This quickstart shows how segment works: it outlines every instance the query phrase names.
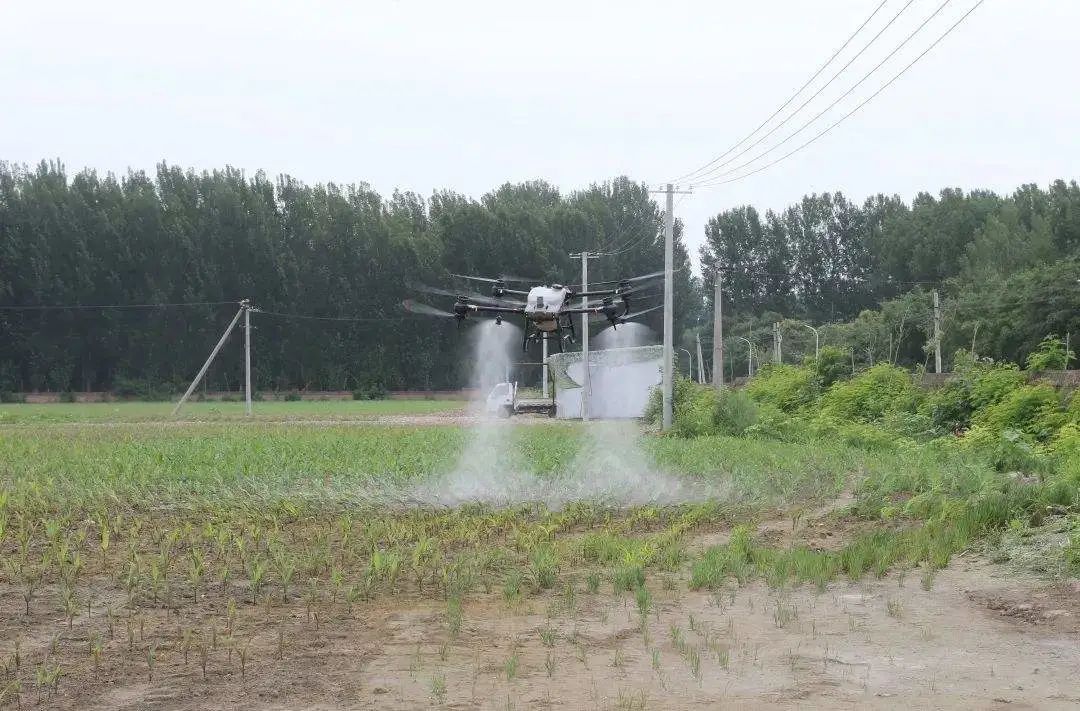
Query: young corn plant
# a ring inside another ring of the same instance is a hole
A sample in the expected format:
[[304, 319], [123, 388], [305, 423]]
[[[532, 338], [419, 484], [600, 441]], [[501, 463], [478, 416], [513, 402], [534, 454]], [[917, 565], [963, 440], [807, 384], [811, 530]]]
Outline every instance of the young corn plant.
[[252, 604], [256, 606], [259, 593], [265, 584], [265, 580], [267, 569], [265, 561], [260, 558], [253, 558], [249, 559], [248, 574], [250, 581], [252, 593]]

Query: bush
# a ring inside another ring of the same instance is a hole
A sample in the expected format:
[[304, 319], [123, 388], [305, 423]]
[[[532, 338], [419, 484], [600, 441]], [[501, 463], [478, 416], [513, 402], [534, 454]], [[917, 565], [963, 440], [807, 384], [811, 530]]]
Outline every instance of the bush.
[[975, 360], [965, 351], [958, 351], [954, 358], [955, 376], [943, 386], [928, 396], [920, 411], [929, 418], [934, 428], [941, 433], [955, 433], [970, 427], [975, 413], [1001, 401], [1011, 392], [1024, 385], [1026, 378], [1016, 365], [1005, 363], [994, 363], [991, 359]]
[[302, 398], [299, 392], [292, 391], [285, 394], [282, 399], [285, 401], [295, 402], [296, 401], [300, 401]]
[[1032, 371], [1055, 370], [1065, 369], [1068, 362], [1074, 355], [1071, 350], [1067, 351], [1063, 340], [1052, 334], [1044, 338], [1034, 352], [1029, 355], [1026, 361], [1027, 368]]
[[19, 393], [8, 391], [0, 391], [0, 403], [9, 404], [25, 403], [25, 396]]
[[[695, 384], [689, 379], [677, 378], [673, 388], [673, 432], [680, 437], [691, 437], [722, 434], [736, 436], [743, 435], [757, 420], [758, 407], [745, 392], [726, 388], [719, 391], [712, 386]], [[658, 387], [651, 392], [649, 402], [643, 418], [654, 425], [662, 421], [662, 391]]]
[[850, 377], [852, 369], [848, 353], [834, 345], [821, 348], [816, 358], [808, 359], [806, 363], [813, 371], [817, 378], [819, 386], [823, 389], [827, 389], [837, 382]]
[[170, 394], [166, 388], [143, 379], [117, 376], [113, 383], [112, 394], [120, 398], [129, 399], [138, 399], [144, 401], [157, 401], [169, 399]]
[[64, 403], [76, 403], [76, 398], [75, 393], [70, 391], [62, 391], [59, 395], [59, 402]]
[[785, 412], [791, 413], [806, 408], [814, 402], [820, 391], [819, 381], [814, 371], [809, 367], [802, 367], [783, 364], [768, 364], [762, 366], [758, 373], [747, 384], [745, 391], [756, 401], [773, 405]]
[[387, 391], [383, 385], [379, 384], [367, 384], [361, 386], [352, 392], [352, 396], [353, 400], [378, 400], [385, 399], [387, 395]]
[[838, 421], [861, 422], [878, 422], [888, 412], [913, 412], [918, 403], [920, 395], [907, 372], [900, 368], [886, 364], [880, 364], [870, 368], [847, 381], [837, 382], [822, 396], [820, 412], [822, 416]]
[[1007, 394], [1002, 400], [976, 413], [973, 419], [973, 423], [996, 433], [1001, 433], [1007, 430], [1014, 430], [1033, 437], [1038, 441], [1045, 441], [1051, 438], [1064, 423], [1065, 419], [1059, 396], [1054, 388], [1045, 384], [1022, 386]]

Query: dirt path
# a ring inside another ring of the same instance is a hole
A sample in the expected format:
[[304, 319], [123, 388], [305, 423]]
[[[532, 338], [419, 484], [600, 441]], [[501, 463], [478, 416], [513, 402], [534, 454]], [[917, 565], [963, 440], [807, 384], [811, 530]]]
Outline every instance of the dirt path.
[[[97, 671], [88, 652], [92, 628], [104, 628], [101, 616], [67, 631], [63, 615], [48, 609], [36, 614], [28, 628], [17, 611], [22, 602], [16, 590], [3, 589], [3, 652], [8, 654], [16, 627], [22, 627], [22, 664], [37, 666], [56, 635], [63, 678], [56, 696], [25, 687], [21, 701], [45, 708], [115, 709], [292, 708], [412, 709], [430, 707], [466, 709], [585, 708], [613, 709], [762, 708], [770, 709], [897, 708], [1076, 708], [1080, 701], [1080, 589], [1042, 586], [979, 561], [959, 558], [925, 590], [916, 576], [831, 584], [824, 593], [807, 588], [777, 594], [758, 584], [717, 594], [687, 591], [682, 579], [669, 590], [661, 576], [648, 579], [654, 598], [644, 634], [633, 595], [614, 596], [606, 584], [599, 594], [589, 595], [579, 583], [571, 600], [564, 592], [541, 595], [509, 609], [497, 593], [472, 597], [464, 604], [462, 631], [453, 639], [448, 632], [446, 602], [410, 599], [357, 605], [350, 615], [342, 604], [321, 603], [317, 626], [300, 599], [267, 611], [241, 604], [231, 645], [219, 626], [217, 649], [208, 652], [206, 679], [196, 650], [183, 662], [182, 629], [204, 629], [225, 615], [221, 599], [200, 600], [201, 618], [152, 612], [138, 619], [147, 631], [167, 640], [156, 649], [154, 679], [135, 623], [130, 653], [125, 621], [119, 620]], [[246, 645], [245, 672], [241, 678], [239, 648]]]

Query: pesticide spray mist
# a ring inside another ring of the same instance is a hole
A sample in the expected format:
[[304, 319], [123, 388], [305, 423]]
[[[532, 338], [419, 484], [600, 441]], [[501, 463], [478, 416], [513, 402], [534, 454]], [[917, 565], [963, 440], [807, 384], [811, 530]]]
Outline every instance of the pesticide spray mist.
[[[564, 470], [541, 475], [532, 472], [515, 444], [515, 428], [510, 421], [481, 414], [470, 430], [463, 452], [453, 471], [413, 487], [402, 497], [415, 505], [455, 506], [472, 502], [500, 506], [539, 502], [554, 510], [576, 501], [589, 501], [619, 507], [649, 504], [672, 504], [700, 501], [710, 497], [701, 483], [658, 470], [640, 446], [641, 429], [635, 421], [593, 422], [583, 423], [579, 449]], [[522, 330], [505, 323], [499, 326], [490, 321], [475, 328], [473, 385], [476, 393], [470, 409], [482, 414], [485, 397], [496, 383], [502, 382], [520, 347]], [[647, 344], [656, 337], [648, 328], [634, 324], [637, 328], [619, 327], [617, 331], [602, 332], [597, 341], [619, 347]], [[552, 431], [552, 437], [565, 436]]]

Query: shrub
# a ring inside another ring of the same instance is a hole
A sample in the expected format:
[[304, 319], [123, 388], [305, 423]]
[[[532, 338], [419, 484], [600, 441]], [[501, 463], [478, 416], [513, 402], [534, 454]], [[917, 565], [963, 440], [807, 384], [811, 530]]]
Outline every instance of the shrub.
[[836, 382], [848, 378], [851, 374], [851, 366], [848, 353], [834, 345], [821, 348], [816, 358], [807, 359], [807, 364], [814, 372], [822, 389], [828, 388]]
[[767, 364], [762, 367], [753, 379], [747, 384], [745, 391], [756, 401], [771, 404], [786, 412], [795, 412], [812, 404], [821, 390], [815, 372], [809, 367], [802, 367], [783, 364]]
[[353, 400], [378, 400], [385, 399], [387, 395], [385, 387], [380, 384], [368, 384], [361, 386], [352, 392], [352, 396]]
[[74, 392], [68, 391], [62, 391], [59, 395], [59, 402], [64, 403], [72, 403], [76, 402], [76, 397]]
[[283, 396], [282, 400], [292, 402], [296, 401], [300, 401], [302, 398], [299, 392], [291, 391], [293, 392], [288, 392]]
[[1040, 343], [1036, 350], [1029, 355], [1026, 361], [1027, 368], [1032, 371], [1055, 370], [1065, 369], [1068, 362], [1074, 355], [1071, 350], [1066, 350], [1064, 341], [1052, 334], [1046, 336]]
[[820, 413], [824, 416], [838, 421], [871, 422], [881, 420], [887, 412], [914, 411], [920, 395], [907, 372], [900, 368], [886, 364], [880, 364], [870, 368], [847, 381], [835, 383], [822, 397]]
[[25, 396], [20, 393], [9, 391], [0, 391], [0, 403], [9, 404], [25, 403]]
[[1047, 441], [1064, 423], [1065, 417], [1061, 407], [1060, 397], [1053, 387], [1045, 384], [1023, 386], [1012, 391], [1000, 401], [976, 413], [972, 422], [998, 434], [1007, 430], [1014, 430], [1033, 437], [1039, 441]]
[[971, 426], [973, 414], [1002, 400], [1011, 392], [1025, 384], [1025, 376], [1016, 365], [1005, 363], [994, 363], [991, 359], [975, 360], [965, 351], [958, 351], [954, 360], [956, 371], [954, 377], [941, 388], [929, 395], [923, 404], [921, 412], [928, 417], [936, 430], [943, 433], [964, 430]]
[[[684, 437], [692, 437], [722, 434], [736, 436], [742, 435], [757, 421], [758, 409], [753, 400], [744, 392], [727, 388], [719, 391], [712, 386], [695, 384], [690, 379], [680, 378], [675, 381], [673, 389], [673, 400], [674, 434]], [[652, 391], [644, 416], [649, 423], [658, 424], [662, 418], [662, 393], [658, 387]]]

